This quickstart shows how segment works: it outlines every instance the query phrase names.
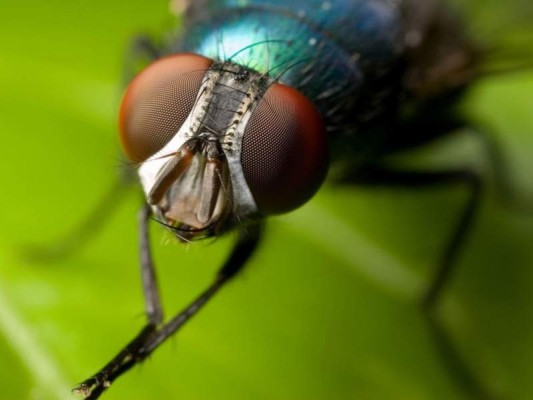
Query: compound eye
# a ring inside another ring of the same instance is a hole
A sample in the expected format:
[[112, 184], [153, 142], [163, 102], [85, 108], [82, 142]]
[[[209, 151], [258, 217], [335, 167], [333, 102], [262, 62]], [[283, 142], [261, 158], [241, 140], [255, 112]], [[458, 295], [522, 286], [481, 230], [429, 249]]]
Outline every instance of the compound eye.
[[164, 147], [174, 136], [178, 131], [191, 111], [196, 99], [203, 79], [213, 61], [195, 54], [185, 53], [171, 56], [157, 60], [136, 76], [125, 92], [120, 109], [119, 123], [122, 146], [128, 158], [135, 162], [142, 162]]
[[259, 209], [264, 215], [284, 213], [297, 208], [310, 199], [320, 186], [325, 177], [328, 164], [328, 151], [325, 128], [318, 111], [310, 101], [298, 91], [285, 85], [276, 83], [269, 88], [254, 111], [246, 127], [243, 138], [241, 160], [244, 176]]

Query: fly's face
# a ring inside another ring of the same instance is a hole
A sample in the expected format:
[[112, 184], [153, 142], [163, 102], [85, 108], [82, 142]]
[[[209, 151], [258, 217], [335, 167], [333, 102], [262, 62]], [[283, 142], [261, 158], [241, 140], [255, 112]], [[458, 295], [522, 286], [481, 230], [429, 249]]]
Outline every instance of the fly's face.
[[219, 63], [195, 54], [180, 54], [158, 60], [137, 76], [127, 89], [120, 111], [120, 128], [123, 147], [128, 157], [139, 165], [139, 174], [146, 198], [158, 220], [173, 230], [181, 240], [191, 240], [215, 235], [237, 224], [258, 217], [290, 211], [305, 203], [315, 192], [323, 181], [327, 167], [327, 147], [325, 130], [318, 112], [309, 100], [296, 90], [276, 82], [267, 76], [229, 62]]

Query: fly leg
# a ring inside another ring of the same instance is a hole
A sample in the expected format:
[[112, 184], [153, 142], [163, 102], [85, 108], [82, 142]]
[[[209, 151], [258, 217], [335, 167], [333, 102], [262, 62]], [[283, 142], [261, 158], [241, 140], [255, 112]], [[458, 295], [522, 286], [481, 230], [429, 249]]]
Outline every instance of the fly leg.
[[509, 166], [509, 160], [497, 137], [491, 134], [490, 131], [478, 125], [473, 126], [468, 126], [468, 132], [476, 138], [482, 146], [488, 160], [492, 174], [497, 198], [503, 206], [512, 211], [528, 213], [533, 213], [533, 205], [530, 199], [523, 198], [513, 183], [512, 176]]
[[[48, 246], [38, 247], [31, 247], [23, 252], [28, 255], [30, 259], [40, 262], [46, 262], [55, 261], [66, 258], [73, 254], [88, 243], [103, 227], [110, 217], [119, 207], [127, 192], [127, 188], [135, 182], [135, 169], [128, 164], [122, 171], [99, 201], [81, 221], [54, 243]], [[159, 49], [147, 36], [139, 36], [133, 39], [126, 53], [122, 74], [123, 87], [129, 83], [140, 69], [161, 56]]]
[[469, 398], [486, 400], [496, 398], [479, 380], [458, 352], [438, 316], [438, 306], [453, 275], [459, 253], [463, 248], [471, 230], [480, 205], [483, 188], [481, 180], [475, 172], [465, 169], [437, 171], [402, 171], [379, 166], [369, 166], [345, 176], [341, 181], [353, 184], [361, 184], [369, 186], [420, 188], [457, 184], [464, 185], [468, 190], [468, 197], [454, 228], [450, 235], [442, 252], [432, 279], [420, 299], [421, 309], [440, 356], [449, 372], [462, 387]]
[[460, 133], [472, 136], [477, 142], [480, 151], [486, 159], [490, 168], [492, 182], [496, 189], [497, 199], [505, 206], [511, 210], [517, 211], [532, 212], [533, 208], [530, 199], [521, 199], [512, 182], [509, 166], [509, 160], [497, 136], [491, 133], [491, 129], [478, 122], [474, 124], [463, 116], [454, 107], [450, 108], [450, 104], [456, 104], [457, 99], [453, 93], [450, 97], [445, 97], [441, 99], [436, 99], [424, 105], [410, 121], [401, 123], [392, 130], [386, 138], [384, 143], [380, 143], [385, 150], [384, 154], [407, 150], [424, 145], [433, 140]]
[[151, 213], [148, 205], [144, 205], [139, 212], [139, 240], [141, 275], [145, 305], [145, 311], [148, 321], [146, 325], [134, 339], [110, 362], [99, 372], [76, 387], [75, 391], [83, 394], [88, 398], [97, 398], [111, 383], [115, 374], [119, 375], [127, 370], [124, 366], [126, 365], [126, 361], [135, 362], [136, 353], [156, 330], [163, 320], [163, 312], [161, 304], [155, 271], [150, 248], [148, 224]]
[[259, 224], [241, 228], [236, 244], [229, 257], [218, 272], [212, 283], [184, 309], [167, 322], [163, 324], [163, 315], [158, 292], [155, 273], [150, 252], [147, 227], [150, 214], [147, 207], [140, 212], [141, 270], [146, 311], [148, 322], [135, 338], [130, 342], [107, 364], [97, 373], [74, 388], [74, 392], [84, 395], [87, 400], [96, 399], [110, 386], [112, 382], [135, 365], [148, 357], [158, 346], [175, 333], [205, 305], [211, 297], [242, 269], [259, 244], [262, 228]]

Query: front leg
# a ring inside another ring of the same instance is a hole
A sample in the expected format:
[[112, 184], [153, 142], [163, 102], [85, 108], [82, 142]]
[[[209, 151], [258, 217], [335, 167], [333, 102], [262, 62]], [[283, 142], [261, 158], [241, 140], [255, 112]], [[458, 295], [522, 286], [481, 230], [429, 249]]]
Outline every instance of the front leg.
[[159, 299], [154, 269], [151, 260], [147, 231], [147, 222], [149, 214], [147, 211], [141, 211], [141, 265], [148, 323], [134, 339], [97, 373], [74, 388], [74, 392], [84, 395], [86, 400], [97, 399], [111, 384], [117, 378], [150, 355], [158, 346], [175, 333], [203, 307], [213, 296], [223, 286], [243, 268], [260, 242], [262, 227], [260, 223], [240, 228], [237, 242], [229, 257], [217, 274], [211, 285], [180, 312], [165, 324], [161, 324], [163, 315]]

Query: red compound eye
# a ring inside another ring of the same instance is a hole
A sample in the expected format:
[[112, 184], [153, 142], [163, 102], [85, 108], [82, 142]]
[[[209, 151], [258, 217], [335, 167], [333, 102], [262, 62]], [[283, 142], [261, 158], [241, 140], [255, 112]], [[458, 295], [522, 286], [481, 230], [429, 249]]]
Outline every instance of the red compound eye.
[[311, 102], [297, 90], [281, 84], [273, 84], [267, 91], [250, 118], [243, 137], [241, 161], [245, 178], [259, 209], [265, 215], [283, 213], [297, 208], [311, 198], [324, 180], [328, 163], [328, 152], [325, 129], [319, 113]]
[[132, 161], [140, 162], [145, 160], [165, 146], [178, 131], [191, 111], [196, 99], [203, 79], [213, 61], [198, 55], [185, 53], [171, 56], [157, 60], [140, 73], [127, 88], [121, 104], [119, 120], [121, 143], [126, 154]]

